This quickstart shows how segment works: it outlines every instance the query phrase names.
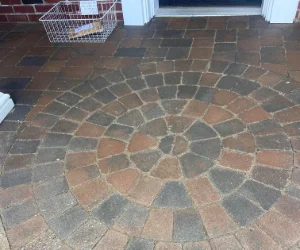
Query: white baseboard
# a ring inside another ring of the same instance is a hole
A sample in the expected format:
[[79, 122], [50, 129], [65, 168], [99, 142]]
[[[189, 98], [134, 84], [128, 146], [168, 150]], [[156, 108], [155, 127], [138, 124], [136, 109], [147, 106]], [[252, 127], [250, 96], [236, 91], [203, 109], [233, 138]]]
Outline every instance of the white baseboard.
[[0, 124], [12, 109], [13, 109], [14, 105], [13, 101], [12, 100], [8, 94], [3, 94], [1, 91], [0, 94]]
[[162, 7], [164, 8], [159, 8], [155, 16], [158, 17], [181, 17], [202, 16], [232, 16], [257, 15], [261, 15], [262, 13], [262, 8], [260, 7]]

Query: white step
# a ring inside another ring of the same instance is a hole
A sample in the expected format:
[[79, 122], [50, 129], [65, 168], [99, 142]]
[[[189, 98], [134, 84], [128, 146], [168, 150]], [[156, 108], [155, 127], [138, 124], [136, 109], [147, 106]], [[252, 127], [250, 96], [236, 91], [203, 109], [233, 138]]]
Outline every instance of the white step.
[[12, 100], [8, 94], [3, 94], [1, 91], [0, 94], [0, 124], [9, 113], [13, 108], [14, 106], [14, 104]]

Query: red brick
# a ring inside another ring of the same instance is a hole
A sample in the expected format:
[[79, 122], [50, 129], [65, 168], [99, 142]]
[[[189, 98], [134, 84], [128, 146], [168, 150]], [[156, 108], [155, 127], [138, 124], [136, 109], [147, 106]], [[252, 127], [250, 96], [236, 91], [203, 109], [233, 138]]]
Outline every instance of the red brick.
[[22, 4], [21, 0], [1, 0], [1, 4], [4, 5], [9, 5]]
[[227, 105], [237, 98], [238, 95], [229, 91], [221, 90], [215, 94], [215, 95], [212, 101], [215, 104], [221, 106]]
[[276, 73], [270, 72], [268, 72], [268, 73], [258, 78], [257, 82], [264, 86], [268, 86], [271, 87], [276, 85], [279, 81], [283, 79], [283, 76], [280, 75]]
[[[95, 172], [95, 170], [94, 165], [90, 166], [72, 169], [65, 174], [66, 177], [70, 186], [75, 186], [83, 183], [89, 180], [98, 176], [99, 176], [99, 172], [93, 173], [92, 170], [93, 168]], [[98, 168], [95, 169], [98, 171]]]
[[25, 78], [29, 77], [30, 78], [35, 76], [39, 73], [37, 72], [42, 68], [39, 66], [33, 66], [29, 67], [25, 66], [24, 67], [20, 66], [19, 68], [18, 66], [19, 70], [18, 74], [17, 76], [21, 78]]
[[238, 114], [244, 112], [244, 111], [249, 109], [253, 107], [256, 104], [253, 101], [248, 99], [244, 97], [242, 97], [235, 100], [231, 103], [229, 104], [227, 108], [232, 112], [236, 114]]
[[162, 160], [161, 160], [159, 164], [151, 171], [151, 175], [154, 177], [162, 179], [176, 179], [180, 178], [181, 174], [181, 169], [179, 166], [179, 162], [177, 158], [166, 158]]
[[38, 22], [39, 20], [42, 16], [43, 15], [37, 14], [28, 14], [28, 18], [30, 22]]
[[[45, 65], [42, 67], [41, 71], [44, 72], [58, 72], [64, 67], [66, 62], [64, 61], [58, 61], [50, 60], [52, 61], [47, 61]], [[28, 15], [30, 20], [31, 17]]]
[[251, 155], [238, 153], [233, 151], [223, 151], [221, 157], [220, 161], [219, 161], [222, 166], [227, 167], [238, 170], [245, 171], [249, 171], [251, 168], [253, 160], [253, 156]]
[[149, 216], [144, 228], [142, 235], [143, 237], [158, 240], [171, 241], [172, 239], [173, 223], [173, 213], [171, 210], [163, 209], [152, 209]]
[[300, 106], [294, 106], [296, 107], [289, 108], [282, 111], [280, 111], [275, 114], [275, 118], [279, 120], [280, 122], [284, 123], [288, 123], [298, 121], [300, 120]]
[[116, 14], [118, 22], [119, 21], [123, 21], [123, 13], [122, 12], [117, 12]]
[[45, 231], [48, 227], [44, 220], [42, 216], [36, 216], [20, 224], [15, 227], [8, 230], [7, 231], [7, 236], [11, 245], [12, 249], [17, 249], [32, 240], [38, 235]]
[[193, 47], [190, 52], [189, 57], [189, 59], [199, 59], [203, 60], [207, 59], [211, 59], [212, 53], [212, 48], [203, 48]]
[[277, 210], [282, 214], [288, 218], [292, 221], [299, 224], [300, 222], [300, 201], [297, 199], [284, 195], [282, 195], [277, 203], [276, 202], [275, 209]]
[[203, 118], [207, 123], [212, 124], [219, 123], [227, 120], [231, 118], [233, 115], [229, 112], [219, 107], [215, 106], [210, 106], [207, 111]]
[[90, 181], [89, 181], [82, 184], [74, 188], [72, 191], [75, 196], [80, 204], [85, 207], [87, 208], [91, 208], [92, 207], [101, 201], [102, 201], [108, 197], [110, 193], [111, 192], [109, 187], [103, 180], [99, 179], [95, 179]]
[[125, 38], [126, 39], [123, 39], [119, 47], [120, 48], [139, 48], [141, 43], [142, 39], [137, 38], [133, 38], [129, 39]]
[[28, 16], [26, 15], [7, 15], [8, 22], [28, 22]]
[[116, 189], [120, 192], [126, 194], [130, 191], [130, 190], [136, 183], [140, 175], [140, 173], [138, 170], [134, 169], [125, 169], [125, 170], [117, 172], [110, 174], [106, 177], [107, 182], [109, 183]]
[[299, 82], [300, 80], [300, 71], [289, 71], [289, 76], [293, 79]]
[[11, 206], [15, 204], [20, 203], [28, 199], [33, 198], [34, 193], [33, 195], [32, 187], [29, 185], [21, 185], [23, 186], [18, 186], [13, 188], [0, 190], [0, 208], [2, 209]]
[[62, 94], [58, 92], [54, 92], [48, 91], [46, 92], [41, 96], [36, 105], [46, 106], [47, 105], [60, 95]]
[[[26, 87], [26, 89], [35, 90], [44, 90], [48, 88], [50, 84], [51, 81], [56, 77], [56, 73], [48, 72], [39, 72], [31, 81]], [[40, 103], [39, 105], [41, 105]]]
[[96, 161], [96, 153], [94, 152], [82, 152], [78, 153], [71, 153], [67, 154], [66, 159], [66, 168], [68, 169], [72, 169], [86, 166], [94, 164]]
[[223, 207], [218, 203], [215, 203], [200, 209], [200, 214], [205, 227], [207, 232], [210, 237], [215, 237], [223, 235], [231, 232], [237, 229], [236, 225], [232, 219], [227, 213]]
[[96, 124], [87, 123], [85, 123], [81, 125], [75, 135], [85, 137], [99, 137], [104, 133], [105, 129], [104, 127], [95, 125]]
[[8, 155], [6, 158], [4, 167], [4, 171], [7, 171], [16, 170], [20, 168], [28, 168], [32, 167], [33, 164], [34, 166], [34, 160], [36, 156], [33, 154], [24, 154], [22, 155]]
[[277, 168], [287, 169], [291, 169], [293, 166], [293, 157], [292, 153], [288, 152], [276, 151], [272, 151], [262, 150], [264, 151], [259, 151], [257, 154], [257, 158], [256, 163], [271, 166]]
[[259, 68], [251, 66], [244, 72], [243, 77], [244, 75], [244, 77], [252, 80], [256, 80], [260, 77], [266, 73], [266, 70]]
[[192, 46], [193, 47], [211, 48], [213, 47], [214, 43], [214, 38], [211, 37], [211, 38], [194, 39], [192, 40], [194, 40]]
[[111, 139], [107, 139], [105, 138], [100, 140], [98, 148], [98, 157], [100, 158], [104, 158], [113, 155], [122, 153], [125, 149], [126, 144], [122, 142], [117, 140]]
[[182, 250], [182, 248], [180, 244], [180, 243], [164, 242], [158, 242], [157, 244], [156, 242], [155, 250]]
[[62, 0], [44, 0], [45, 3], [57, 3], [61, 1]]
[[239, 134], [235, 136], [225, 138], [224, 140], [223, 138], [223, 145], [226, 149], [227, 148], [248, 153], [254, 153], [255, 151], [255, 144], [254, 139], [252, 134], [246, 132], [246, 133]]
[[14, 13], [12, 6], [0, 6], [0, 13]]
[[213, 250], [219, 250], [232, 249], [239, 250], [243, 249], [237, 239], [232, 235], [228, 235], [218, 238], [212, 239], [210, 243]]
[[[21, 139], [42, 139], [46, 133], [46, 129], [44, 128], [32, 126], [28, 126], [30, 127], [26, 127], [19, 136], [18, 138]], [[26, 94], [25, 92], [24, 94]]]
[[205, 112], [208, 106], [208, 103], [197, 101], [195, 100], [191, 100], [184, 109], [183, 114], [184, 115], [195, 117], [201, 117]]
[[33, 13], [35, 12], [33, 7], [29, 5], [25, 5], [21, 6], [14, 6], [14, 9], [15, 13]]
[[144, 134], [140, 132], [137, 132], [133, 134], [128, 146], [128, 151], [131, 152], [136, 152], [156, 147], [158, 143], [158, 140], [154, 138]]
[[129, 196], [130, 197], [138, 203], [145, 206], [150, 206], [160, 190], [163, 184], [160, 180], [148, 177], [143, 177], [141, 178], [140, 178], [136, 186], [130, 191]]
[[262, 108], [259, 106], [258, 106], [246, 111], [239, 115], [239, 116], [245, 123], [250, 124], [248, 123], [253, 123], [257, 122], [271, 118], [271, 115]]
[[103, 107], [102, 106], [102, 110], [109, 114], [113, 115], [114, 116], [119, 116], [125, 113], [126, 112], [126, 108], [119, 102], [118, 101], [114, 101], [108, 104]]
[[0, 22], [8, 22], [7, 16], [5, 15], [0, 15]]
[[187, 26], [189, 21], [189, 18], [171, 18], [168, 24], [168, 25], [167, 29], [170, 30], [177, 30], [186, 29]]
[[202, 73], [200, 81], [200, 85], [203, 86], [207, 86], [211, 87], [215, 86], [216, 82], [217, 83], [221, 76], [220, 74], [212, 73]]
[[274, 210], [271, 210], [261, 218], [258, 222], [259, 226], [262, 227], [263, 230], [283, 246], [287, 248], [295, 244], [300, 238], [300, 227], [296, 224], [295, 224], [286, 218], [280, 213]]
[[261, 67], [265, 69], [282, 75], [286, 75], [287, 77], [287, 68], [286, 64], [262, 64]]
[[79, 55], [81, 56], [71, 56], [71, 57], [67, 63], [66, 66], [77, 67], [81, 67], [79, 66], [84, 65], [86, 67], [93, 67], [96, 61], [96, 57], [94, 56], [83, 56]]
[[236, 236], [241, 244], [244, 248], [249, 250], [254, 249], [264, 249], [281, 250], [282, 248], [267, 234], [256, 225], [253, 226], [249, 227], [248, 227], [237, 232]]
[[157, 71], [160, 72], [169, 72], [174, 71], [174, 62], [170, 61], [161, 61], [163, 62], [158, 62], [157, 67]]
[[36, 12], [47, 12], [55, 5], [47, 5], [44, 4], [40, 5], [35, 5]]
[[93, 70], [92, 67], [63, 67], [59, 74], [60, 78], [67, 79], [82, 79], [87, 78], [87, 77], [92, 71]]
[[103, 67], [108, 68], [112, 68], [116, 69], [120, 63], [121, 62], [121, 58], [115, 57], [102, 57], [101, 59], [96, 66], [96, 67], [101, 68]]
[[32, 121], [32, 120], [37, 114], [41, 112], [41, 111], [44, 107], [43, 106], [35, 105], [30, 111], [25, 119], [25, 121]]
[[122, 4], [120, 3], [116, 3], [116, 10], [118, 11], [122, 11]]
[[219, 194], [212, 185], [207, 177], [201, 177], [196, 179], [190, 180], [188, 180], [185, 184], [194, 202], [200, 207], [213, 202], [220, 200], [220, 198]]
[[181, 133], [185, 131], [195, 120], [196, 119], [188, 117], [172, 115], [167, 117], [166, 118], [167, 124], [170, 131], [174, 133]]
[[125, 234], [123, 234], [114, 230], [111, 229], [106, 232], [106, 233], [103, 237], [95, 247], [94, 250], [102, 250], [121, 249], [125, 249], [126, 245], [128, 241], [128, 236]]

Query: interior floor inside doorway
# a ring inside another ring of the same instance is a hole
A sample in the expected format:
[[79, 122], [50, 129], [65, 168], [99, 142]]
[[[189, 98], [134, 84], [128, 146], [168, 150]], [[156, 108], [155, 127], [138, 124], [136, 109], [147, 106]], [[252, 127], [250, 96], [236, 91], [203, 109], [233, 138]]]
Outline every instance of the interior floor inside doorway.
[[188, 7], [211, 7], [209, 6], [216, 7], [224, 7], [245, 6], [261, 6], [262, 2], [262, 0], [159, 0], [159, 3], [160, 7]]

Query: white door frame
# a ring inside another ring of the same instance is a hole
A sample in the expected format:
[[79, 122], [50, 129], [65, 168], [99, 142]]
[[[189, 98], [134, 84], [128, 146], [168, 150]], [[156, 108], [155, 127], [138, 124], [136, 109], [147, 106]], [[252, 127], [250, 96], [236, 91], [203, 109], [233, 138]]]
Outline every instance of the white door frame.
[[14, 104], [9, 94], [5, 94], [1, 92], [0, 93], [0, 124], [13, 108], [14, 106]]
[[[130, 25], [141, 26], [147, 23], [156, 15], [159, 8], [159, 0], [122, 0], [122, 5], [124, 21], [124, 25]], [[262, 8], [261, 9], [261, 13], [265, 18], [265, 19], [271, 23], [292, 23], [296, 15], [297, 8], [298, 4], [298, 0], [263, 0]], [[224, 14], [224, 8], [218, 8], [223, 10], [223, 12], [218, 12], [218, 9], [211, 8], [210, 12], [202, 12], [203, 13], [210, 13], [208, 14], [201, 14], [201, 9], [203, 10], [203, 8], [191, 8], [191, 12], [187, 11], [188, 8], [185, 8], [185, 12], [181, 15], [182, 14], [175, 15], [173, 10], [169, 15], [164, 14], [164, 16], [211, 16], [213, 13], [220, 16]], [[232, 8], [228, 7], [227, 11], [227, 15], [253, 15], [253, 12], [246, 12], [242, 13], [238, 11], [233, 11], [232, 13]], [[256, 12], [257, 15], [257, 9]]]

